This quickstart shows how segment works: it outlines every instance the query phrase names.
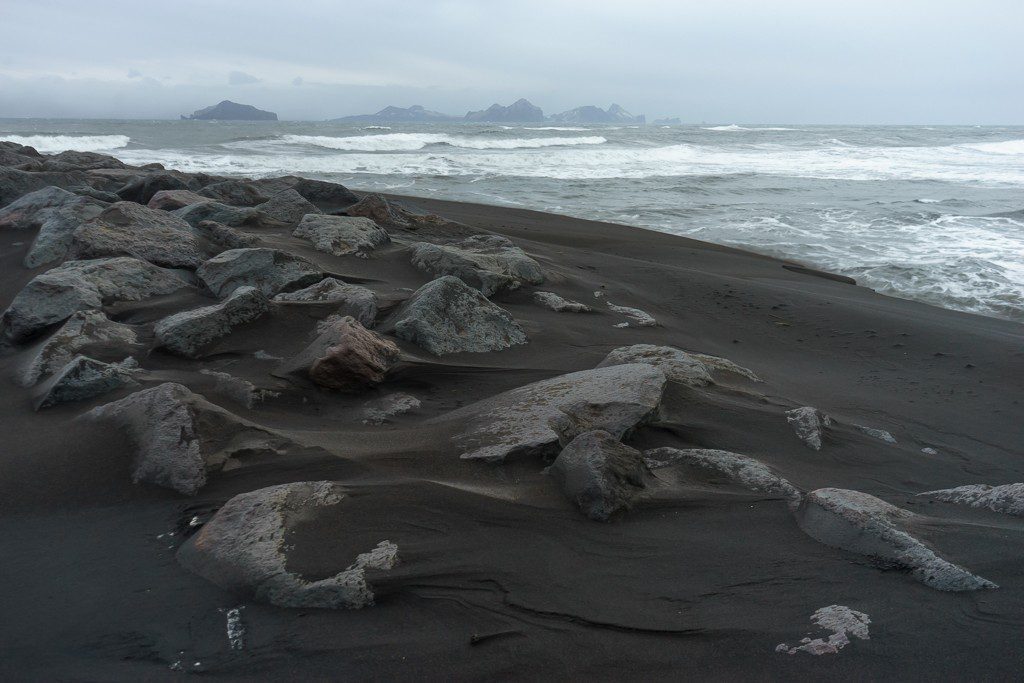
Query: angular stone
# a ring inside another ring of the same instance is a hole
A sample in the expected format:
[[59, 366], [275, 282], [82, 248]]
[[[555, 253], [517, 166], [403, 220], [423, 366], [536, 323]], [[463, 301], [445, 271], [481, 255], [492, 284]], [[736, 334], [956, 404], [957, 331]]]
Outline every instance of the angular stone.
[[158, 321], [154, 327], [155, 336], [162, 346], [172, 353], [191, 358], [200, 357], [207, 348], [220, 339], [230, 334], [235, 327], [255, 320], [268, 311], [269, 305], [267, 298], [256, 288], [249, 286], [236, 288], [224, 301], [217, 304], [171, 315]]
[[175, 210], [172, 215], [181, 219], [193, 226], [198, 226], [200, 222], [209, 220], [232, 227], [274, 225], [281, 224], [255, 208], [232, 206], [209, 200], [208, 201], [191, 204]]
[[1003, 485], [993, 486], [985, 484], [964, 485], [959, 487], [925, 492], [917, 495], [930, 497], [944, 501], [979, 508], [985, 508], [993, 511], [1016, 516], [1024, 516], [1024, 483], [1013, 483]]
[[830, 416], [810, 406], [806, 406], [786, 411], [787, 420], [799, 438], [809, 447], [815, 450], [821, 450], [824, 431], [832, 424]]
[[964, 591], [998, 587], [991, 582], [972, 574], [967, 570], [940, 557], [905, 530], [915, 522], [916, 515], [887, 503], [873, 496], [856, 491], [831, 488], [823, 488], [808, 493], [796, 512], [797, 523], [805, 533], [824, 544], [887, 561], [910, 572], [915, 579], [932, 588], [944, 591]]
[[514, 290], [525, 284], [537, 285], [544, 282], [544, 275], [539, 265], [508, 239], [497, 235], [479, 235], [469, 237], [456, 244], [442, 245], [423, 242], [413, 245], [412, 265], [435, 278], [447, 275], [457, 277], [478, 290], [486, 297], [502, 290]]
[[479, 292], [455, 277], [445, 276], [423, 285], [401, 306], [395, 317], [395, 334], [400, 338], [411, 342], [436, 355], [464, 352], [483, 352], [500, 350], [528, 342], [526, 334], [508, 312], [492, 303]]
[[802, 498], [801, 492], [787, 480], [777, 474], [768, 466], [756, 459], [736, 453], [712, 449], [680, 449], [663, 447], [650, 450], [644, 452], [644, 459], [649, 468], [653, 470], [676, 465], [681, 465], [716, 476], [721, 477], [734, 484], [753, 491], [786, 497], [793, 507], [798, 504]]
[[855, 428], [866, 435], [879, 440], [892, 444], [896, 444], [897, 441], [890, 432], [881, 429], [871, 428], [859, 425], [854, 425]]
[[358, 202], [358, 197], [341, 184], [292, 176], [256, 180], [252, 184], [269, 196], [289, 188], [294, 190], [325, 212], [332, 213]]
[[161, 266], [195, 268], [201, 264], [206, 256], [196, 234], [189, 224], [164, 211], [154, 210], [133, 202], [119, 202], [107, 208], [95, 218], [74, 230], [69, 254], [74, 258], [86, 259], [116, 256], [132, 256]]
[[80, 202], [70, 203], [41, 212], [45, 217], [33, 242], [22, 263], [28, 268], [34, 268], [63, 259], [71, 248], [74, 232], [82, 225], [99, 215], [104, 209], [97, 203], [83, 200]]
[[241, 286], [255, 286], [267, 296], [272, 296], [282, 291], [303, 287], [321, 280], [324, 276], [322, 270], [310, 261], [284, 251], [267, 248], [241, 248], [226, 251], [208, 260], [197, 269], [196, 274], [207, 287], [218, 296], [223, 297]]
[[387, 232], [369, 219], [360, 217], [317, 215], [304, 215], [293, 232], [293, 236], [308, 239], [317, 250], [339, 256], [360, 252], [370, 251], [391, 241]]
[[345, 392], [359, 392], [382, 383], [388, 372], [399, 359], [400, 351], [394, 343], [365, 328], [353, 317], [344, 317], [336, 325], [338, 341], [325, 349], [323, 355], [313, 361], [309, 370], [309, 378], [319, 386]]
[[869, 625], [871, 621], [868, 615], [841, 605], [832, 605], [815, 611], [810, 621], [823, 629], [831, 632], [827, 639], [804, 637], [799, 646], [789, 646], [783, 643], [776, 646], [775, 651], [790, 654], [805, 652], [812, 655], [835, 654], [851, 643], [849, 635], [864, 640], [869, 640]]
[[162, 190], [155, 193], [149, 200], [146, 205], [150, 209], [167, 211], [170, 212], [197, 203], [209, 201], [209, 198], [196, 193], [190, 190], [178, 189], [176, 190]]
[[712, 383], [712, 378], [707, 366], [692, 355], [674, 347], [645, 344], [638, 344], [614, 349], [596, 367], [605, 367], [633, 363], [644, 363], [661, 369], [669, 380], [696, 387], [701, 387]]
[[273, 219], [290, 224], [294, 224], [302, 219], [306, 215], [318, 215], [322, 213], [318, 208], [293, 189], [288, 189], [275, 194], [267, 201], [254, 207]]
[[195, 228], [196, 232], [209, 241], [226, 249], [232, 249], [253, 247], [260, 244], [261, 239], [256, 235], [238, 230], [213, 221], [200, 221]]
[[534, 301], [539, 304], [553, 311], [558, 312], [587, 313], [592, 312], [592, 308], [584, 304], [575, 301], [567, 300], [552, 292], [538, 291], [533, 294]]
[[56, 186], [48, 186], [24, 195], [0, 209], [0, 228], [27, 229], [38, 228], [49, 215], [50, 210], [72, 204], [81, 204], [88, 201], [73, 193]]
[[80, 355], [68, 363], [49, 383], [37, 409], [45, 408], [64, 403], [83, 401], [123, 387], [137, 384], [133, 378], [133, 371], [139, 366], [134, 359], [129, 358], [120, 363], [110, 364]]
[[39, 379], [60, 370], [76, 356], [95, 349], [113, 349], [125, 352], [137, 343], [137, 337], [133, 329], [129, 326], [109, 320], [102, 311], [93, 310], [75, 312], [46, 342], [23, 374], [22, 383], [26, 386], [31, 386], [37, 383]]
[[364, 407], [364, 423], [378, 425], [388, 422], [390, 418], [410, 412], [420, 408], [421, 402], [417, 397], [400, 391], [366, 403]]
[[628, 327], [632, 326], [639, 327], [651, 327], [659, 325], [654, 317], [640, 309], [617, 305], [608, 301], [606, 303], [609, 309], [630, 319], [630, 322], [620, 323], [614, 326], [619, 327]]
[[373, 291], [361, 286], [346, 283], [330, 277], [317, 283], [296, 291], [276, 295], [273, 301], [288, 303], [334, 303], [339, 305], [339, 316], [350, 315], [366, 326], [370, 326], [374, 323], [378, 310], [377, 296]]
[[607, 521], [612, 514], [630, 507], [633, 501], [646, 487], [647, 468], [639, 451], [621, 443], [608, 432], [598, 430], [581, 433], [565, 447], [546, 471], [558, 481], [567, 497], [590, 518], [599, 521]]
[[268, 201], [269, 197], [262, 193], [259, 188], [249, 181], [240, 179], [230, 179], [205, 186], [198, 194], [202, 196], [224, 204], [236, 206], [252, 207]]

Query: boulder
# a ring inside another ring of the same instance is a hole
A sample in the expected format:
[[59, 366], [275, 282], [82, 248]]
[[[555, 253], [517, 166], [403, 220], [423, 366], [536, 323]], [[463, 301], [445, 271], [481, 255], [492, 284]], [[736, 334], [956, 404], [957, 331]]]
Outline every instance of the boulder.
[[309, 214], [302, 217], [292, 236], [308, 239], [317, 250], [339, 256], [360, 252], [370, 251], [391, 241], [388, 233], [368, 218]]
[[120, 363], [109, 364], [81, 355], [71, 361], [47, 383], [44, 394], [38, 404], [37, 409], [45, 408], [64, 403], [83, 401], [123, 387], [137, 385], [132, 375], [138, 365], [134, 358], [129, 358]]
[[320, 215], [321, 211], [293, 189], [288, 189], [273, 195], [268, 201], [254, 207], [273, 219], [289, 224], [294, 224], [301, 220], [305, 215]]
[[98, 309], [117, 301], [138, 301], [173, 292], [188, 287], [187, 283], [171, 271], [131, 257], [112, 258], [81, 261], [70, 261], [34, 277], [19, 293], [0, 319], [0, 327], [8, 340], [18, 343], [28, 340], [49, 326], [63, 321], [77, 311]]
[[172, 190], [162, 190], [155, 193], [146, 204], [148, 208], [156, 210], [161, 210], [170, 212], [197, 203], [209, 201], [209, 198], [198, 194], [190, 190], [182, 189], [176, 189]]
[[186, 495], [193, 495], [206, 483], [208, 472], [238, 465], [237, 458], [259, 453], [278, 454], [288, 441], [209, 402], [182, 385], [168, 382], [130, 395], [122, 399], [93, 409], [86, 414], [87, 418], [108, 423], [124, 431], [134, 444], [133, 481], [161, 486]]
[[514, 456], [548, 457], [557, 454], [561, 447], [583, 432], [602, 430], [620, 439], [656, 414], [667, 379], [662, 371], [649, 365], [631, 364], [570, 373], [524, 386], [476, 403], [444, 416], [441, 420], [455, 420], [463, 423], [453, 441], [462, 458], [498, 462]]
[[445, 276], [423, 285], [398, 310], [394, 327], [396, 336], [411, 342], [436, 355], [464, 352], [483, 352], [500, 350], [528, 342], [526, 334], [508, 312], [492, 303], [478, 291], [470, 287], [457, 277]]
[[205, 186], [199, 193], [202, 197], [212, 199], [223, 204], [247, 207], [253, 207], [266, 201], [270, 198], [265, 195], [251, 181], [240, 179], [230, 179]]
[[663, 371], [669, 380], [696, 387], [701, 387], [712, 383], [712, 377], [706, 365], [688, 353], [673, 347], [644, 344], [615, 348], [596, 367], [605, 367], [633, 363], [642, 363], [657, 367]]
[[375, 293], [367, 288], [343, 282], [330, 276], [317, 283], [296, 291], [279, 294], [273, 297], [275, 302], [292, 303], [332, 303], [338, 305], [339, 315], [349, 315], [355, 318], [364, 326], [373, 326], [378, 310], [378, 301]]
[[195, 228], [197, 233], [210, 242], [226, 249], [232, 249], [252, 247], [259, 245], [262, 240], [256, 235], [241, 231], [213, 221], [200, 221]]
[[197, 226], [203, 221], [212, 221], [232, 227], [240, 227], [244, 226], [253, 227], [282, 227], [281, 223], [271, 218], [258, 209], [250, 207], [236, 207], [209, 200], [202, 202], [188, 205], [173, 211], [172, 215], [181, 219], [193, 226]]
[[353, 317], [344, 317], [335, 325], [339, 332], [337, 342], [325, 349], [324, 354], [313, 361], [309, 369], [309, 378], [319, 386], [340, 391], [353, 393], [362, 391], [382, 383], [388, 372], [399, 359], [400, 351], [394, 343], [365, 328]]
[[107, 208], [95, 218], [75, 229], [69, 254], [76, 259], [90, 259], [114, 256], [132, 256], [161, 266], [172, 267], [197, 268], [206, 256], [199, 238], [188, 223], [164, 211], [154, 210], [133, 202], [119, 202]]
[[799, 438], [809, 447], [815, 450], [821, 450], [824, 432], [832, 423], [830, 416], [810, 406], [806, 406], [786, 411], [787, 420]]
[[345, 210], [346, 215], [353, 217], [365, 217], [379, 225], [409, 229], [415, 229], [413, 215], [397, 206], [393, 206], [382, 194], [367, 194], [361, 199], [349, 206]]
[[587, 313], [592, 312], [592, 308], [584, 304], [578, 302], [565, 299], [555, 293], [542, 291], [538, 291], [533, 293], [533, 298], [536, 303], [549, 309], [556, 312]]
[[79, 205], [89, 202], [85, 198], [58, 187], [49, 186], [24, 195], [0, 209], [0, 228], [27, 229], [39, 228], [49, 216], [53, 209], [71, 205]]
[[398, 547], [387, 540], [381, 541], [374, 549], [356, 556], [352, 564], [330, 577], [309, 581], [288, 570], [286, 538], [291, 528], [302, 521], [313, 518], [324, 509], [344, 503], [345, 491], [332, 481], [289, 483], [240, 494], [230, 500], [191, 538], [178, 550], [177, 558], [185, 568], [227, 591], [281, 607], [357, 609], [373, 605], [375, 596], [366, 572], [390, 570], [398, 564]]
[[342, 185], [335, 183], [292, 176], [270, 178], [254, 181], [253, 185], [268, 196], [289, 188], [294, 190], [325, 212], [333, 213], [358, 202], [359, 198], [352, 192]]
[[180, 191], [198, 189], [198, 184], [193, 180], [191, 184], [178, 175], [164, 172], [150, 173], [136, 177], [117, 190], [116, 194], [123, 200], [146, 205], [152, 200], [154, 196], [163, 191]]
[[831, 605], [815, 611], [811, 618], [811, 622], [830, 633], [827, 639], [803, 637], [800, 645], [792, 646], [783, 643], [776, 646], [775, 651], [792, 655], [798, 652], [804, 652], [813, 655], [835, 654], [851, 643], [850, 636], [869, 641], [869, 625], [871, 621], [868, 615], [841, 605]]
[[633, 501], [646, 487], [647, 468], [639, 451], [623, 444], [608, 432], [597, 430], [583, 433], [569, 442], [546, 471], [557, 480], [568, 498], [590, 518], [599, 521], [607, 521], [612, 514], [630, 507]]
[[868, 494], [856, 491], [824, 487], [807, 494], [796, 512], [797, 523], [805, 533], [824, 544], [884, 561], [895, 567], [908, 571], [917, 580], [932, 588], [944, 591], [964, 591], [998, 587], [991, 582], [974, 575], [967, 570], [940, 557], [906, 530], [917, 521], [917, 516]]
[[236, 289], [221, 303], [175, 314], [162, 319], [155, 324], [154, 333], [161, 346], [175, 354], [191, 358], [198, 358], [215, 342], [231, 333], [236, 326], [251, 322], [266, 313], [269, 307], [268, 301], [261, 291], [251, 286], [243, 286]]
[[853, 425], [857, 430], [868, 436], [890, 444], [895, 444], [898, 442], [893, 435], [888, 431], [859, 425]]
[[64, 367], [80, 354], [109, 349], [121, 354], [138, 343], [133, 327], [109, 320], [101, 310], [84, 310], [75, 313], [46, 341], [24, 373], [22, 383], [26, 386], [34, 385], [42, 378], [55, 372]]
[[306, 259], [283, 251], [267, 248], [240, 248], [226, 251], [208, 260], [197, 269], [196, 274], [203, 283], [219, 297], [225, 296], [241, 286], [255, 286], [267, 296], [272, 296], [280, 292], [303, 287], [319, 281], [325, 276], [320, 268]]
[[61, 171], [70, 169], [81, 170], [110, 169], [126, 169], [127, 167], [124, 163], [112, 156], [95, 152], [68, 150], [57, 154], [43, 157], [43, 170]]
[[615, 327], [652, 327], [658, 325], [657, 320], [651, 315], [640, 309], [617, 305], [607, 300], [606, 304], [612, 312], [625, 316], [631, 321], [617, 324]]
[[364, 423], [378, 425], [388, 422], [390, 418], [405, 414], [420, 408], [422, 402], [417, 398], [407, 393], [397, 392], [368, 402], [364, 406]]
[[243, 405], [247, 408], [252, 408], [257, 404], [271, 398], [279, 397], [281, 393], [268, 389], [258, 387], [251, 382], [242, 378], [234, 376], [228, 373], [211, 370], [205, 368], [200, 370], [200, 374], [212, 377], [214, 381], [214, 393], [224, 396]]
[[86, 174], [78, 171], [66, 172], [44, 172], [28, 171], [0, 166], [0, 207], [6, 206], [26, 194], [51, 186], [64, 188], [86, 184], [88, 178]]
[[725, 372], [738, 375], [754, 382], [763, 382], [752, 370], [739, 365], [728, 359], [701, 353], [689, 353], [690, 356], [704, 364], [712, 373], [717, 372]]
[[525, 284], [541, 284], [544, 280], [544, 275], [538, 264], [506, 238], [495, 235], [470, 236], [457, 244], [442, 245], [429, 243], [418, 243], [413, 246], [412, 264], [420, 270], [434, 277], [449, 275], [457, 277], [478, 290], [486, 297], [502, 290], [514, 290]]
[[966, 485], [954, 488], [930, 491], [919, 494], [948, 502], [966, 505], [977, 508], [983, 508], [1006, 514], [1018, 516], [1024, 516], [1024, 482], [993, 486], [985, 484]]
[[794, 507], [801, 501], [802, 495], [798, 489], [759, 460], [743, 455], [715, 449], [680, 449], [664, 447], [650, 450], [644, 452], [645, 462], [652, 471], [668, 467], [682, 465], [694, 471], [722, 478], [728, 482], [753, 491], [782, 496]]

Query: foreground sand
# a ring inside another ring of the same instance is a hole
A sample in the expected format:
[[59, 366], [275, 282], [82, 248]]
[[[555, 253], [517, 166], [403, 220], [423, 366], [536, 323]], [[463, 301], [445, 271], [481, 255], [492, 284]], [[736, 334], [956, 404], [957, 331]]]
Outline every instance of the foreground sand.
[[[176, 381], [247, 420], [286, 435], [305, 449], [216, 472], [194, 497], [131, 481], [132, 443], [108, 424], [75, 418], [132, 390], [35, 412], [30, 394], [10, 381], [0, 396], [3, 604], [3, 679], [148, 680], [176, 677], [179, 668], [235, 679], [610, 679], [955, 678], [1009, 678], [1019, 672], [1024, 606], [1024, 518], [917, 497], [918, 493], [968, 484], [1024, 481], [1024, 408], [1020, 405], [1024, 362], [1021, 325], [880, 296], [864, 288], [758, 255], [649, 231], [521, 210], [394, 197], [398, 204], [511, 238], [541, 265], [547, 282], [490, 297], [522, 324], [530, 343], [495, 352], [453, 354], [396, 372], [380, 387], [355, 396], [273, 376], [255, 351], [286, 359], [302, 351], [324, 310], [279, 309], [236, 331], [197, 361], [154, 350], [139, 355], [143, 388]], [[629, 446], [721, 449], [757, 458], [804, 492], [827, 486], [862, 491], [920, 516], [914, 533], [943, 557], [999, 585], [998, 589], [958, 592], [935, 591], [889, 563], [820, 543], [800, 530], [786, 497], [754, 492], [713, 477], [665, 476], [608, 523], [590, 520], [562, 494], [538, 458], [515, 458], [498, 465], [459, 459], [447, 413], [513, 388], [596, 365], [613, 349], [643, 342], [724, 357], [758, 374], [762, 383], [729, 374], [704, 389], [669, 383], [657, 418], [625, 437]], [[402, 563], [373, 577], [375, 605], [356, 610], [276, 607], [227, 592], [182, 568], [175, 557], [180, 544], [234, 495], [281, 483], [323, 480], [341, 482], [351, 501], [340, 514], [303, 518], [289, 529], [288, 570], [311, 580], [330, 576], [385, 539], [397, 544]], [[267, 244], [299, 254], [378, 293], [382, 319], [429, 278], [410, 264], [407, 238], [377, 249], [366, 259], [325, 254], [285, 229], [251, 229]], [[870, 635], [826, 656], [776, 652], [776, 645], [830, 635], [809, 621], [816, 609], [838, 604], [870, 616]], [[5, 306], [39, 270], [25, 269], [26, 235], [0, 230], [0, 300]], [[141, 329], [172, 312], [215, 302], [208, 293], [117, 306], [109, 315]], [[836, 422], [818, 451], [798, 439], [784, 412], [804, 405], [819, 408]], [[363, 423], [366, 401], [398, 391], [419, 397], [421, 407], [380, 425]], [[225, 372], [281, 394], [248, 407], [220, 392], [203, 369]], [[596, 308], [590, 314], [556, 313], [533, 302], [532, 291], [545, 290]], [[647, 311], [659, 325], [625, 327], [604, 301]], [[31, 350], [15, 346], [0, 361], [0, 372], [9, 379], [20, 373]], [[239, 606], [245, 647], [233, 650], [226, 634], [226, 611]], [[889, 431], [896, 445], [865, 435], [857, 425]], [[400, 340], [403, 352], [426, 355]]]

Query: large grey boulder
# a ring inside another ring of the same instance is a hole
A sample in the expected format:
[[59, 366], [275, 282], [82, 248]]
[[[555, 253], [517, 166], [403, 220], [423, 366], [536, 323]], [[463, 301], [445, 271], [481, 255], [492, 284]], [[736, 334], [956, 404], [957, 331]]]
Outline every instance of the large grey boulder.
[[95, 218], [74, 230], [70, 252], [72, 258], [83, 259], [100, 258], [114, 256], [132, 256], [161, 266], [172, 267], [197, 268], [206, 256], [198, 236], [189, 224], [169, 213], [149, 208], [133, 202], [119, 202], [107, 208]]
[[254, 207], [238, 207], [220, 203], [212, 200], [199, 202], [174, 210], [171, 214], [196, 227], [200, 222], [209, 220], [232, 227], [250, 226], [257, 227], [267, 225], [280, 225], [280, 223]]
[[824, 544], [887, 561], [895, 566], [909, 571], [914, 578], [928, 586], [943, 591], [964, 591], [998, 587], [991, 582], [975, 575], [967, 570], [942, 558], [906, 530], [915, 523], [917, 516], [868, 494], [856, 491], [824, 487], [807, 494], [796, 513], [797, 522], [805, 533]]
[[309, 214], [302, 217], [298, 225], [293, 232], [293, 236], [308, 239], [317, 250], [339, 256], [370, 251], [391, 241], [387, 232], [368, 218]]
[[674, 347], [645, 344], [637, 344], [613, 349], [596, 367], [604, 367], [628, 363], [646, 363], [662, 369], [670, 380], [690, 386], [701, 387], [713, 383], [713, 372], [729, 372], [755, 381], [759, 381], [752, 371], [737, 365], [729, 360], [709, 355], [687, 352]]
[[546, 457], [557, 454], [560, 447], [586, 431], [603, 430], [620, 439], [656, 414], [667, 379], [662, 371], [649, 365], [631, 364], [570, 373], [524, 386], [476, 403], [449, 414], [439, 419], [462, 421], [462, 426], [453, 441], [462, 458], [498, 462], [514, 456]]
[[71, 203], [41, 212], [45, 217], [33, 242], [23, 261], [26, 268], [36, 268], [65, 258], [72, 245], [74, 232], [82, 225], [98, 216], [104, 210], [97, 202], [84, 201]]
[[198, 183], [192, 178], [172, 172], [159, 171], [145, 173], [131, 179], [115, 192], [121, 199], [143, 205], [147, 205], [156, 194], [162, 191], [178, 191], [198, 188]]
[[191, 358], [198, 358], [215, 342], [231, 333], [236, 326], [254, 321], [269, 310], [268, 299], [256, 288], [248, 286], [238, 288], [223, 301], [217, 304], [174, 314], [158, 321], [154, 327], [154, 333], [161, 346], [175, 354]]
[[558, 481], [566, 496], [590, 518], [599, 521], [607, 521], [612, 514], [630, 507], [633, 501], [646, 487], [647, 468], [639, 451], [621, 443], [608, 432], [597, 430], [580, 434], [565, 447], [546, 471]]
[[833, 423], [830, 416], [811, 406], [805, 406], [786, 411], [787, 421], [793, 428], [797, 436], [810, 448], [814, 450], [820, 450], [823, 444], [823, 438], [826, 430]]
[[56, 372], [68, 364], [76, 356], [98, 350], [113, 350], [123, 355], [137, 344], [137, 335], [131, 326], [109, 320], [103, 312], [98, 310], [87, 310], [74, 313], [43, 345], [25, 371], [22, 377], [22, 383], [26, 386], [33, 386], [41, 378]]
[[137, 385], [132, 375], [138, 365], [134, 359], [129, 358], [122, 362], [109, 364], [81, 355], [71, 361], [47, 383], [44, 394], [38, 404], [37, 409], [45, 408], [64, 403], [83, 401], [123, 387]]
[[1024, 516], [1024, 482], [993, 486], [985, 484], [966, 485], [949, 489], [944, 489], [925, 492], [917, 495], [925, 496], [948, 502], [965, 505], [977, 508], [983, 508], [1006, 514], [1018, 516]]
[[251, 182], [258, 190], [270, 196], [286, 189], [292, 189], [325, 212], [332, 213], [356, 203], [359, 199], [355, 194], [342, 185], [325, 181], [302, 178], [295, 176], [285, 176], [258, 180]]
[[155, 193], [146, 204], [148, 208], [156, 210], [161, 210], [170, 212], [194, 204], [209, 201], [209, 198], [186, 189], [178, 189], [174, 190], [162, 190]]
[[324, 274], [319, 267], [304, 258], [279, 250], [267, 248], [241, 248], [226, 251], [208, 260], [198, 268], [196, 274], [207, 287], [218, 296], [223, 297], [241, 286], [253, 286], [261, 290], [268, 297], [283, 291], [307, 286], [323, 279]]
[[306, 215], [317, 215], [323, 213], [318, 208], [293, 189], [287, 189], [273, 195], [269, 200], [254, 207], [273, 219], [290, 224], [294, 224], [302, 219]]
[[657, 470], [668, 467], [683, 466], [697, 472], [717, 478], [721, 478], [731, 483], [753, 491], [781, 496], [787, 499], [793, 508], [802, 500], [802, 493], [788, 481], [759, 460], [743, 455], [715, 449], [679, 449], [668, 447], [646, 450], [643, 455], [646, 463], [651, 470]]
[[87, 418], [111, 424], [124, 431], [134, 444], [135, 455], [132, 467], [133, 480], [169, 488], [186, 495], [193, 495], [206, 483], [209, 472], [226, 468], [238, 463], [237, 458], [257, 453], [277, 454], [288, 441], [209, 402], [182, 385], [168, 382], [130, 395], [115, 402], [94, 408], [86, 414]]
[[48, 186], [24, 195], [0, 209], [0, 228], [27, 229], [38, 228], [46, 218], [50, 210], [72, 204], [85, 204], [88, 200], [64, 189], [54, 186]]
[[270, 198], [250, 181], [243, 179], [230, 179], [206, 185], [198, 194], [205, 198], [212, 199], [223, 204], [248, 207], [252, 207], [265, 202]]
[[539, 265], [508, 239], [497, 235], [479, 235], [469, 237], [457, 243], [442, 245], [423, 242], [413, 245], [412, 264], [420, 270], [434, 277], [449, 275], [457, 277], [478, 290], [485, 296], [489, 296], [501, 290], [514, 290], [525, 284], [537, 285], [544, 282], [544, 275]]
[[295, 291], [278, 294], [272, 298], [275, 302], [305, 304], [316, 304], [329, 303], [338, 305], [338, 315], [342, 316], [349, 315], [355, 318], [365, 326], [372, 326], [378, 311], [378, 302], [376, 294], [367, 288], [343, 282], [330, 276], [317, 283]]
[[399, 563], [398, 546], [384, 539], [376, 547], [355, 557], [352, 564], [330, 577], [309, 581], [288, 570], [286, 536], [294, 525], [330, 512], [329, 508], [343, 504], [345, 491], [333, 482], [320, 481], [283, 484], [238, 495], [230, 500], [191, 538], [178, 551], [177, 558], [185, 568], [228, 591], [281, 607], [360, 609], [374, 604], [374, 592], [367, 578], [367, 572], [390, 570]]
[[67, 262], [32, 279], [19, 293], [0, 319], [0, 326], [9, 341], [22, 342], [36, 335], [50, 325], [61, 322], [80, 310], [98, 309], [117, 301], [138, 301], [173, 292], [188, 287], [187, 283], [171, 271], [131, 257], [118, 257], [104, 259]]
[[483, 352], [500, 350], [528, 342], [526, 334], [508, 312], [492, 303], [479, 292], [455, 277], [445, 276], [423, 285], [399, 309], [395, 317], [395, 336], [411, 342], [436, 355], [464, 352]]

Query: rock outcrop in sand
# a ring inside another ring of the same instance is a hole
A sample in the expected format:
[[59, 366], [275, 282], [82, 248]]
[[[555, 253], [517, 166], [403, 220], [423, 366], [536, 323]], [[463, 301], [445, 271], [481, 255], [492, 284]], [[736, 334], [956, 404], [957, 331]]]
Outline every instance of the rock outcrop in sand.
[[269, 305], [267, 298], [255, 287], [243, 286], [236, 289], [223, 301], [217, 304], [174, 314], [158, 321], [154, 327], [154, 333], [160, 344], [170, 352], [189, 358], [198, 358], [212, 344], [231, 333], [235, 327], [255, 320], [267, 312]]
[[326, 303], [336, 304], [338, 315], [350, 315], [366, 326], [372, 326], [378, 311], [378, 302], [376, 294], [368, 288], [343, 282], [330, 276], [317, 283], [295, 291], [278, 294], [273, 298], [274, 302], [319, 304]]
[[259, 204], [255, 208], [271, 218], [287, 224], [294, 224], [300, 221], [305, 215], [318, 215], [322, 213], [320, 209], [307, 200], [294, 189], [288, 188], [271, 196], [266, 202]]
[[917, 495], [925, 496], [948, 502], [965, 505], [972, 507], [988, 509], [993, 511], [1016, 516], [1024, 516], [1024, 482], [993, 486], [986, 484], [966, 485], [948, 489], [944, 489], [925, 492]]
[[80, 226], [74, 232], [69, 253], [72, 258], [89, 259], [117, 256], [131, 256], [165, 267], [197, 268], [207, 256], [195, 232], [188, 223], [164, 211], [154, 210], [133, 202], [119, 202], [110, 206], [92, 220]]
[[831, 605], [816, 610], [810, 619], [812, 623], [823, 629], [831, 632], [827, 639], [819, 638], [812, 639], [808, 637], [803, 638], [800, 645], [791, 646], [784, 643], [777, 645], [775, 651], [790, 654], [801, 652], [813, 655], [835, 654], [851, 643], [850, 636], [863, 640], [869, 640], [869, 625], [871, 621], [868, 615], [841, 605]]
[[634, 500], [646, 487], [647, 468], [639, 451], [623, 444], [615, 437], [605, 431], [596, 430], [582, 433], [567, 444], [546, 471], [558, 482], [566, 496], [590, 518], [599, 521], [606, 521], [615, 513], [629, 508]]
[[535, 302], [547, 308], [556, 312], [587, 313], [592, 312], [592, 308], [582, 303], [565, 299], [552, 292], [538, 291], [533, 293], [533, 298]]
[[47, 383], [46, 391], [38, 404], [38, 408], [45, 408], [60, 404], [86, 400], [126, 386], [136, 385], [133, 374], [139, 364], [131, 357], [120, 363], [109, 364], [84, 356], [77, 356], [71, 361]]
[[395, 317], [395, 335], [439, 356], [452, 353], [497, 351], [527, 342], [526, 334], [509, 313], [491, 302], [479, 292], [454, 276], [445, 276], [423, 285], [402, 305]]
[[31, 386], [37, 383], [39, 379], [58, 371], [70, 362], [75, 356], [100, 351], [113, 350], [122, 356], [137, 344], [137, 335], [132, 327], [109, 320], [103, 312], [98, 310], [87, 310], [74, 313], [42, 346], [23, 374], [22, 383], [26, 386]]
[[413, 395], [402, 392], [396, 392], [368, 402], [364, 407], [364, 423], [377, 425], [386, 423], [391, 418], [411, 412], [421, 407], [421, 401]]
[[412, 265], [433, 277], [455, 276], [488, 297], [501, 290], [514, 290], [525, 284], [538, 285], [544, 283], [544, 275], [538, 263], [506, 238], [495, 235], [470, 236], [459, 243], [449, 244], [418, 243], [413, 245]]
[[331, 577], [309, 582], [288, 569], [286, 535], [293, 525], [316, 514], [321, 509], [344, 503], [345, 491], [333, 482], [319, 481], [284, 484], [237, 495], [226, 503], [177, 553], [178, 560], [186, 568], [226, 590], [281, 607], [332, 608], [358, 609], [374, 604], [374, 591], [367, 578], [368, 572], [392, 570], [399, 562], [398, 547], [385, 539], [374, 548], [353, 558], [353, 563]]
[[646, 450], [643, 455], [646, 463], [652, 471], [672, 466], [681, 465], [712, 476], [723, 478], [729, 482], [753, 491], [782, 496], [794, 507], [801, 501], [802, 495], [798, 489], [759, 460], [747, 456], [725, 451], [712, 449], [680, 449], [668, 447]]
[[293, 232], [293, 236], [308, 239], [317, 250], [338, 256], [371, 251], [390, 242], [390, 237], [386, 231], [368, 218], [344, 216], [312, 215], [304, 215]]
[[597, 367], [603, 367], [631, 363], [644, 363], [660, 368], [666, 375], [669, 380], [690, 386], [701, 387], [713, 383], [712, 371], [728, 372], [758, 381], [753, 372], [728, 360], [703, 354], [694, 354], [669, 346], [657, 346], [649, 344], [637, 344], [613, 349]]
[[388, 372], [399, 359], [400, 351], [394, 343], [365, 328], [353, 317], [344, 317], [335, 326], [337, 333], [337, 341], [323, 350], [323, 355], [315, 359], [309, 367], [309, 378], [316, 384], [323, 387], [349, 393], [359, 392], [382, 383]]
[[196, 272], [199, 279], [217, 296], [222, 297], [242, 286], [253, 286], [269, 297], [280, 292], [307, 286], [323, 279], [324, 274], [319, 267], [302, 257], [279, 250], [267, 248], [243, 248], [225, 251], [202, 264]]
[[914, 578], [928, 586], [943, 591], [967, 591], [998, 586], [942, 558], [905, 530], [915, 522], [915, 515], [868, 494], [855, 491], [832, 488], [823, 488], [808, 493], [796, 513], [798, 524], [804, 532], [822, 543], [889, 562], [895, 566], [909, 571]]
[[826, 430], [832, 423], [830, 416], [813, 407], [807, 406], [786, 411], [787, 420], [798, 437], [810, 448], [814, 450], [821, 450], [823, 443], [823, 437]]

